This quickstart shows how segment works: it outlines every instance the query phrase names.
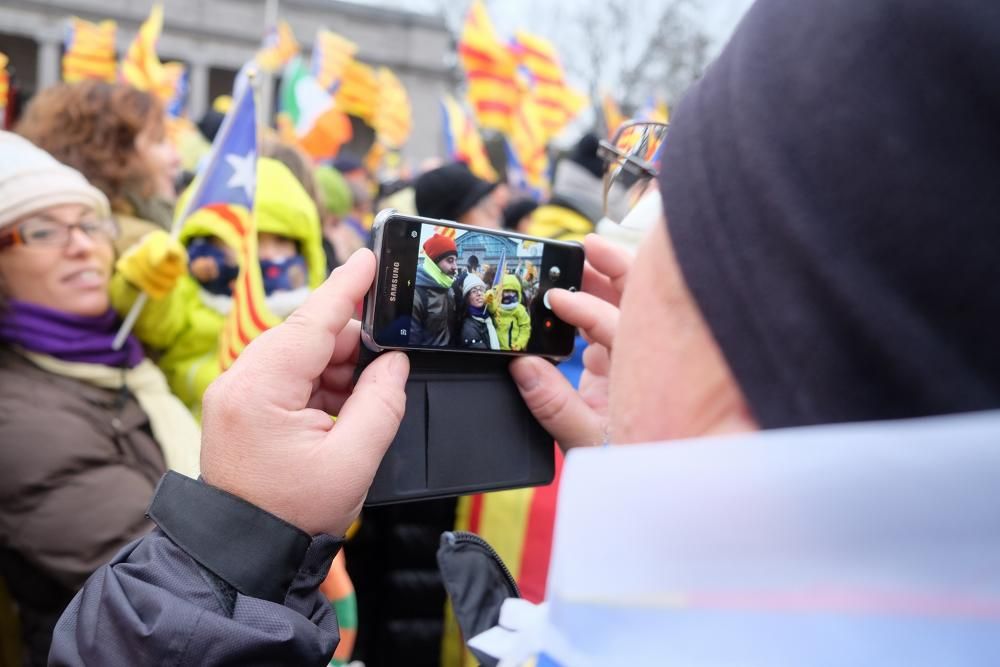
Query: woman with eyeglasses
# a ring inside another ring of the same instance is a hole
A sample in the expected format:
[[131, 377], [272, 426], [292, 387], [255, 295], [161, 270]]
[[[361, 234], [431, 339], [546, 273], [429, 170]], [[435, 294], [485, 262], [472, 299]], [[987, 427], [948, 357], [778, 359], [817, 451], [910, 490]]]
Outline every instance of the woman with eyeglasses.
[[19, 136], [0, 131], [0, 319], [0, 573], [19, 610], [25, 664], [45, 664], [55, 621], [88, 576], [130, 541], [142, 536], [150, 527], [144, 513], [158, 481], [168, 467], [197, 476], [199, 431], [185, 407], [170, 393], [162, 373], [145, 357], [138, 341], [131, 338], [119, 352], [110, 347], [119, 322], [110, 307], [108, 291], [117, 232], [106, 197], [78, 174]]
[[154, 96], [125, 84], [112, 84], [96, 81], [84, 81], [77, 83], [56, 85], [42, 91], [31, 100], [17, 126], [17, 132], [61, 162], [77, 170], [107, 197], [120, 230], [115, 247], [121, 254], [148, 233], [157, 229], [170, 230], [176, 197], [176, 183], [181, 170], [180, 157], [167, 135], [166, 115], [162, 105]]

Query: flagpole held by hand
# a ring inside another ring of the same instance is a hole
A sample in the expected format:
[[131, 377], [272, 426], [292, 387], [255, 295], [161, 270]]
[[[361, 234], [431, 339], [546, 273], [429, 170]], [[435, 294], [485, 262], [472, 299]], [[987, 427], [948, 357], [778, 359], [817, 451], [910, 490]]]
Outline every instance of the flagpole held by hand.
[[[220, 158], [220, 148], [228, 138], [235, 114], [242, 106], [243, 98], [249, 94], [256, 100], [258, 98], [256, 72], [252, 67], [247, 74], [249, 84], [241, 91], [237, 91], [236, 97], [230, 111], [226, 116], [217, 134], [205, 165], [199, 172], [192, 187], [192, 194], [187, 199], [179, 214], [174, 217], [171, 230], [171, 237], [178, 240], [184, 223], [192, 212], [204, 204], [202, 195], [207, 181], [205, 175], [211, 173]], [[140, 292], [125, 318], [112, 343], [112, 350], [119, 350], [123, 347], [137, 320], [149, 299], [147, 292]], [[256, 147], [260, 120], [256, 115], [258, 112], [255, 105], [255, 135], [254, 144]]]

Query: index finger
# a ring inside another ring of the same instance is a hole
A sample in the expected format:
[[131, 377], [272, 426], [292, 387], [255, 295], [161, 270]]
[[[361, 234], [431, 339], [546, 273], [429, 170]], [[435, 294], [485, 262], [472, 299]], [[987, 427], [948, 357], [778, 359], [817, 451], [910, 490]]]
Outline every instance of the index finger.
[[[309, 295], [308, 299], [282, 323], [258, 336], [241, 354], [229, 372], [253, 372], [255, 384], [276, 404], [291, 410], [304, 408], [313, 389], [313, 382], [323, 371], [334, 357], [339, 335], [347, 327], [358, 303], [362, 300], [374, 278], [376, 261], [370, 250], [363, 249], [356, 252], [319, 287]], [[357, 350], [356, 344], [348, 346], [346, 357], [350, 356]]]
[[614, 305], [618, 305], [633, 258], [629, 253], [596, 234], [588, 234], [584, 241], [586, 256], [583, 283], [583, 291], [594, 295]]

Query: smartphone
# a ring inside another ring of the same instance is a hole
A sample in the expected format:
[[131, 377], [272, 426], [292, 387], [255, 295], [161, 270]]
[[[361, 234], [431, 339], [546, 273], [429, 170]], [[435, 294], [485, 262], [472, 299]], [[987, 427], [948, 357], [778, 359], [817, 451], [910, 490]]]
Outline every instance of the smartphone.
[[585, 253], [581, 244], [538, 238], [504, 231], [467, 226], [455, 222], [410, 216], [388, 209], [378, 213], [372, 228], [372, 248], [378, 260], [377, 276], [365, 301], [362, 331], [363, 342], [372, 350], [434, 350], [469, 353], [532, 354], [560, 360], [572, 354], [576, 328], [559, 319], [546, 305], [545, 294], [550, 288], [581, 289]]

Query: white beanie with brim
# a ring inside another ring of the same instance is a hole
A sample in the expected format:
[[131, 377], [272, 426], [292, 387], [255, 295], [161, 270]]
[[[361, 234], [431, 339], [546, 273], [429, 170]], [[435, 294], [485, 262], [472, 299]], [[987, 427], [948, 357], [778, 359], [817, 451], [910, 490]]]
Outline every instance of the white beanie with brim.
[[472, 289], [479, 287], [486, 291], [486, 284], [476, 274], [468, 273], [462, 284], [463, 297], [467, 296]]
[[60, 163], [50, 155], [19, 135], [0, 130], [0, 229], [34, 212], [61, 205], [78, 204], [89, 207], [102, 216], [110, 216], [110, 205], [105, 195], [86, 180], [78, 171]]

